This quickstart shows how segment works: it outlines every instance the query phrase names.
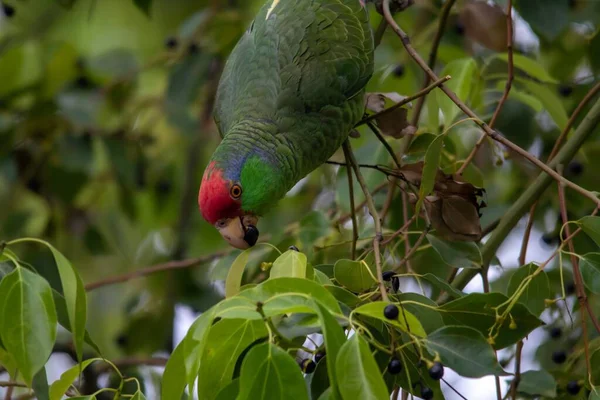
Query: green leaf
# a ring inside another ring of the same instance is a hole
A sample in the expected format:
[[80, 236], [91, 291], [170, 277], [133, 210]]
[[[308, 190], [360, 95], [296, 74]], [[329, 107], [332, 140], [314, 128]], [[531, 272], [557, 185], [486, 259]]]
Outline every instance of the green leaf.
[[[447, 325], [462, 325], [469, 326], [479, 331], [487, 338], [489, 330], [496, 322], [496, 314], [494, 308], [502, 304], [507, 302], [508, 298], [504, 295], [500, 293], [472, 293], [465, 296], [447, 303], [440, 307], [442, 316]], [[532, 314], [522, 304], [516, 303], [510, 313], [516, 326], [512, 329], [508, 326], [512, 323], [508, 317], [501, 325], [497, 336], [494, 340], [493, 345], [494, 349], [501, 349], [517, 342], [523, 338], [537, 327], [542, 325], [542, 321]]]
[[245, 357], [241, 367], [239, 400], [261, 400], [265, 399], [274, 400], [278, 399], [285, 400], [304, 400], [309, 398], [306, 386], [300, 369], [292, 357], [285, 351], [270, 343], [264, 343], [253, 347]]
[[340, 390], [336, 373], [337, 367], [336, 361], [340, 350], [346, 341], [346, 337], [343, 332], [338, 323], [328, 310], [323, 305], [316, 301], [316, 303], [318, 314], [321, 321], [325, 347], [328, 350], [325, 358], [330, 384], [335, 398], [339, 397]]
[[340, 391], [343, 399], [378, 399], [385, 400], [389, 399], [389, 394], [381, 373], [366, 341], [358, 334], [354, 334], [341, 348], [336, 361], [336, 373]]
[[144, 394], [140, 391], [138, 390], [133, 396], [131, 399], [134, 400], [146, 400], [146, 398]]
[[426, 273], [428, 274], [421, 275], [420, 278], [425, 280], [441, 291], [445, 291], [450, 297], [455, 298], [459, 298], [464, 296], [466, 294], [450, 285], [445, 281], [434, 275], [430, 273]]
[[307, 260], [306, 254], [293, 250], [288, 250], [275, 260], [271, 269], [270, 270], [270, 278], [287, 277], [302, 278], [306, 278]]
[[417, 293], [402, 293], [396, 296], [395, 296], [398, 302], [411, 302], [409, 303], [403, 303], [404, 309], [414, 315], [421, 323], [425, 331], [429, 333], [441, 328], [444, 324], [443, 320], [439, 312], [434, 309], [438, 307], [433, 300]]
[[5, 276], [0, 283], [0, 337], [4, 347], [13, 358], [19, 372], [23, 377], [26, 383], [31, 386], [35, 374], [43, 368], [51, 353], [56, 337], [56, 328], [57, 320], [51, 288], [47, 281], [30, 271], [19, 266], [12, 272]]
[[[515, 67], [521, 70], [526, 73], [531, 77], [539, 81], [542, 81], [550, 83], [558, 83], [558, 81], [551, 76], [545, 69], [542, 65], [540, 65], [537, 61], [533, 59], [520, 54], [513, 54], [513, 63]], [[494, 59], [498, 59], [503, 61], [508, 62], [508, 53], [498, 53], [493, 55], [488, 59], [486, 63], [488, 63]]]
[[37, 400], [50, 400], [48, 380], [45, 366], [41, 370], [36, 373], [33, 379], [32, 386], [34, 392]]
[[216, 398], [221, 389], [225, 388], [233, 378], [233, 374], [238, 358], [247, 347], [258, 339], [269, 336], [263, 320], [223, 319], [212, 326], [208, 335], [201, 360], [199, 373], [198, 388], [199, 398], [208, 399]]
[[461, 376], [472, 378], [477, 378], [489, 375], [495, 375], [499, 376], [508, 375], [499, 365], [493, 349], [480, 332], [472, 328], [463, 326], [446, 326], [429, 335], [426, 340], [426, 345], [429, 351], [433, 354], [439, 354], [441, 360], [444, 365], [452, 369]]
[[265, 302], [271, 297], [282, 294], [290, 294], [297, 293], [318, 301], [329, 310], [334, 313], [341, 314], [341, 310], [337, 301], [333, 295], [327, 291], [324, 287], [313, 281], [305, 279], [293, 278], [278, 278], [274, 279], [270, 279], [262, 283], [255, 288], [244, 292], [240, 295], [256, 300]]
[[216, 398], [216, 400], [224, 400], [237, 399], [237, 397], [239, 393], [239, 378], [237, 378], [232, 381], [220, 391]]
[[326, 391], [331, 388], [330, 383], [328, 372], [328, 366], [326, 360], [317, 363], [315, 371], [311, 374], [306, 376], [305, 378], [310, 390], [310, 395], [311, 399], [318, 399]]
[[150, 11], [152, 3], [152, 0], [133, 0], [134, 4], [144, 13], [149, 16], [150, 16]]
[[323, 272], [317, 269], [314, 269], [314, 281], [315, 281], [323, 285], [330, 285], [331, 281], [327, 275]]
[[102, 361], [102, 358], [93, 358], [84, 361], [80, 364], [74, 366], [63, 373], [60, 378], [51, 385], [50, 390], [50, 400], [61, 400], [67, 391], [74, 382], [79, 376], [80, 372], [87, 368], [90, 364], [96, 361]]
[[419, 192], [419, 198], [415, 207], [415, 214], [418, 214], [422, 206], [425, 197], [429, 195], [434, 188], [436, 176], [439, 168], [445, 135], [440, 135], [434, 139], [428, 148], [425, 156], [422, 177]]
[[555, 0], [551, 1], [543, 0], [527, 0], [516, 2], [515, 5], [519, 13], [530, 25], [536, 33], [541, 34], [547, 41], [552, 41], [560, 35], [569, 24], [570, 7], [568, 0]]
[[26, 240], [43, 244], [49, 248], [53, 256], [58, 269], [67, 310], [70, 330], [72, 334], [78, 360], [81, 361], [83, 353], [83, 349], [86, 330], [87, 308], [87, 297], [81, 277], [71, 263], [63, 254], [50, 244], [44, 241], [33, 239]]
[[482, 256], [479, 248], [474, 242], [454, 242], [446, 241], [428, 233], [426, 236], [429, 242], [437, 253], [438, 253], [446, 264], [455, 268], [465, 268], [480, 269], [482, 264]]
[[[545, 299], [549, 299], [552, 295], [548, 277], [544, 271], [542, 271], [534, 277], [519, 298], [519, 302], [525, 306], [533, 315], [539, 316], [545, 310]], [[528, 264], [521, 267], [512, 275], [508, 286], [507, 293], [508, 296], [512, 296], [516, 291], [519, 285], [529, 276], [538, 269], [538, 266], [532, 264]]]
[[594, 216], [586, 216], [577, 221], [577, 223], [587, 235], [591, 238], [600, 246], [600, 217]]
[[0, 348], [0, 366], [3, 366], [8, 373], [11, 378], [16, 378], [17, 368], [16, 362], [11, 354], [6, 351], [1, 345]]
[[[477, 79], [478, 73], [477, 62], [472, 58], [464, 58], [452, 61], [445, 66], [440, 76], [450, 75], [453, 78], [444, 85], [455, 92], [458, 97], [467, 104], [468, 102], [474, 79]], [[454, 102], [447, 97], [442, 91], [436, 91], [436, 95], [438, 103], [444, 115], [444, 124], [447, 128], [454, 121], [457, 115], [461, 112]]]
[[384, 315], [384, 311], [385, 307], [392, 303], [379, 301], [368, 303], [357, 308], [352, 312], [372, 317], [397, 327], [404, 331], [420, 337], [425, 337], [426, 335], [425, 331], [417, 318], [407, 310], [402, 311], [402, 309], [398, 304], [399, 312], [399, 317], [395, 320], [387, 319]]
[[561, 131], [564, 129], [568, 120], [568, 115], [559, 97], [545, 84], [539, 84], [529, 80], [523, 82], [529, 92], [541, 101], [545, 109]]
[[[68, 314], [66, 303], [64, 296], [57, 291], [53, 289], [52, 290], [53, 297], [57, 314], [58, 323], [69, 332], [72, 332], [69, 319]], [[98, 354], [102, 354], [97, 344], [93, 340], [86, 328], [85, 332], [84, 341]]]
[[374, 286], [376, 282], [373, 277], [374, 277], [375, 270], [364, 261], [358, 261], [343, 259], [336, 261], [334, 268], [334, 277], [338, 283], [353, 292], [358, 293], [365, 291]]
[[225, 287], [226, 297], [231, 297], [239, 293], [242, 279], [245, 268], [248, 261], [250, 249], [247, 249], [240, 253], [231, 266], [226, 280]]
[[593, 387], [592, 387], [588, 400], [600, 400], [600, 386], [595, 386]]
[[323, 287], [328, 290], [338, 301], [352, 308], [353, 308], [361, 302], [360, 298], [351, 292], [341, 287], [329, 284]]
[[600, 348], [595, 350], [592, 354], [590, 358], [591, 371], [590, 376], [591, 384], [600, 386]]
[[530, 395], [539, 395], [552, 398], [556, 397], [557, 384], [553, 376], [545, 370], [530, 370], [521, 374], [521, 379], [518, 386], [518, 392]]

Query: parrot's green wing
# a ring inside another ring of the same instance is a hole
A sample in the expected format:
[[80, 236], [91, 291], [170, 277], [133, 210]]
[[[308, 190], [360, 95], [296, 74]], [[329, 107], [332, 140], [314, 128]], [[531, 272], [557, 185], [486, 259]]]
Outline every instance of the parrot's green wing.
[[[215, 119], [222, 135], [229, 133], [236, 124], [253, 121], [257, 123], [276, 124], [269, 129], [274, 134], [288, 134], [288, 139], [293, 141], [301, 124], [307, 129], [316, 129], [318, 124], [330, 125], [329, 117], [347, 120], [356, 118], [356, 107], [352, 104], [352, 110], [348, 110], [348, 100], [362, 94], [364, 87], [371, 76], [373, 68], [373, 41], [366, 11], [358, 0], [271, 0], [262, 9], [251, 26], [238, 43], [227, 63], [220, 82], [215, 108]], [[354, 121], [339, 127], [347, 132]], [[330, 135], [337, 132], [323, 132]]]

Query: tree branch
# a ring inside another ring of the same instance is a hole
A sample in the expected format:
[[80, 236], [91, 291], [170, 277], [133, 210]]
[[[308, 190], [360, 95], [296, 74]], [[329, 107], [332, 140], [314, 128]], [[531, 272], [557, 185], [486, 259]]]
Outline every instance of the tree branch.
[[[484, 122], [463, 102], [457, 96], [454, 92], [443, 85], [439, 85], [440, 89], [469, 117], [474, 119], [475, 123], [479, 126], [492, 138], [528, 160], [556, 180], [563, 183], [579, 193], [593, 201], [600, 207], [600, 200], [593, 193], [566, 179], [559, 174], [547, 165], [525, 150], [499, 134], [491, 128]], [[385, 17], [390, 25], [401, 39], [406, 50], [411, 56], [429, 76], [434, 81], [439, 79], [414, 49], [410, 43], [410, 39], [394, 20], [390, 12], [389, 5], [390, 0], [383, 0], [383, 9]]]
[[[512, 0], [508, 0], [506, 13], [507, 33], [508, 70], [508, 76], [504, 91], [491, 119], [489, 125], [490, 129], [493, 127], [509, 95], [514, 77], [513, 50], [513, 34], [512, 11]], [[466, 159], [457, 172], [458, 175], [462, 175], [465, 169], [474, 158], [487, 136], [484, 133], [479, 139]]]
[[521, 339], [517, 344], [515, 356], [515, 375], [510, 387], [510, 393], [513, 400], [517, 400], [517, 389], [520, 382], [521, 376], [521, 359], [522, 351], [524, 343]]
[[[358, 232], [358, 227], [355, 208], [354, 194], [352, 173], [352, 169], [350, 167], [346, 167], [347, 173], [349, 192], [350, 203], [352, 223], [353, 237], [351, 249], [351, 257], [353, 261], [356, 257], [356, 249], [357, 241], [359, 237]], [[351, 165], [350, 154], [349, 156], [347, 147], [343, 145], [343, 149], [346, 162], [347, 165]]]

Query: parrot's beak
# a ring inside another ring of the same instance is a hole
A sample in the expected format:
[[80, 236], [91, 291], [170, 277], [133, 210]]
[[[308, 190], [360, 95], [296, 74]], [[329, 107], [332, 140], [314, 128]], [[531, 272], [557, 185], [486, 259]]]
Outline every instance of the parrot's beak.
[[215, 226], [224, 239], [232, 246], [239, 249], [247, 249], [255, 245], [259, 236], [259, 232], [256, 226], [258, 219], [256, 216], [250, 215], [245, 215], [247, 216], [231, 218]]

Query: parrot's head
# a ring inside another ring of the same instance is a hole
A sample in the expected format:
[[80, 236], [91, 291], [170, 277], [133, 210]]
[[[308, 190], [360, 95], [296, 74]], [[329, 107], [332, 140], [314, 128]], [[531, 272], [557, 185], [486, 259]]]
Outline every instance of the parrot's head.
[[255, 245], [260, 234], [256, 227], [259, 217], [244, 207], [244, 198], [247, 197], [242, 178], [235, 178], [235, 172], [233, 178], [229, 177], [231, 169], [220, 166], [216, 161], [211, 161], [204, 173], [198, 197], [199, 208], [205, 220], [215, 226], [224, 239], [232, 246], [241, 249], [246, 249]]

